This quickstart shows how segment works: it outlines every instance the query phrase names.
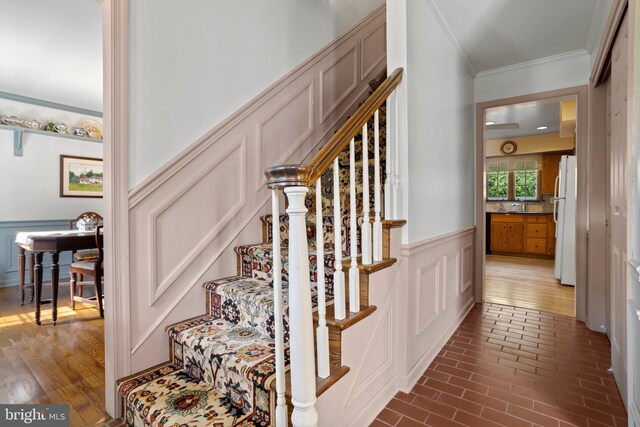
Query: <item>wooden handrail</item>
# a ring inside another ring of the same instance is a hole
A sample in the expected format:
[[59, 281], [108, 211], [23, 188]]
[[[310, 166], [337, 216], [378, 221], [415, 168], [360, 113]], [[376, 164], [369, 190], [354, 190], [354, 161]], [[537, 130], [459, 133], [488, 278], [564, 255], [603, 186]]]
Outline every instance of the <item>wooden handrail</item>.
[[309, 166], [311, 167], [310, 183], [312, 183], [321, 176], [343, 149], [349, 144], [350, 140], [362, 130], [362, 126], [370, 119], [373, 114], [386, 100], [400, 83], [402, 81], [403, 69], [399, 68], [394, 71], [347, 121], [314, 157]]
[[[308, 185], [316, 181], [331, 165], [340, 152], [346, 148], [350, 141], [354, 137], [362, 130], [362, 126], [370, 119], [373, 114], [386, 100], [401, 82], [403, 75], [403, 68], [396, 68], [372, 94], [331, 138], [306, 167], [301, 170], [301, 165], [282, 165], [269, 168], [265, 171], [268, 188], [281, 188], [290, 185], [294, 176], [295, 185]], [[295, 167], [295, 171], [288, 168]]]

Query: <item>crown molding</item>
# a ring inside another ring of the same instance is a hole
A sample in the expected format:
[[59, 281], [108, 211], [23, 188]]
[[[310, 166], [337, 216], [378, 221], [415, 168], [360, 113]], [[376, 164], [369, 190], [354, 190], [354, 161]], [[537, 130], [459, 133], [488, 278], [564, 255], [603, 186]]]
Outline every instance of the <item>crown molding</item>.
[[477, 73], [476, 77], [482, 77], [516, 70], [558, 61], [576, 58], [583, 56], [589, 56], [589, 53], [584, 49], [577, 50], [533, 60], [515, 64], [484, 71]]
[[453, 29], [446, 19], [443, 13], [434, 0], [424, 0], [427, 5], [432, 11], [437, 21], [453, 45], [456, 47], [464, 62], [466, 67], [472, 78], [475, 78], [478, 72], [460, 43]]
[[594, 49], [599, 46], [596, 45], [597, 39], [597, 28], [601, 17], [605, 11], [605, 0], [597, 0], [596, 7], [595, 7], [589, 32], [587, 39], [586, 49], [589, 54], [592, 54]]

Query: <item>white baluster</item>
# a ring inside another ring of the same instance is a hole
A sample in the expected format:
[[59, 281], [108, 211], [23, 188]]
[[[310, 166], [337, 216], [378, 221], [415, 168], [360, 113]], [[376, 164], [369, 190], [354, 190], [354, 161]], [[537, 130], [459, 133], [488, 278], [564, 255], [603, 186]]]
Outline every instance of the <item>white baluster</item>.
[[319, 320], [317, 330], [317, 364], [318, 376], [322, 378], [326, 378], [330, 375], [329, 360], [329, 342], [328, 329], [326, 325], [326, 289], [325, 276], [324, 253], [324, 235], [323, 222], [322, 193], [321, 176], [316, 183], [316, 244], [318, 307], [318, 312]]
[[318, 423], [318, 414], [315, 407], [316, 400], [316, 385], [312, 309], [309, 273], [308, 244], [306, 234], [306, 216], [305, 197], [308, 191], [307, 187], [287, 187], [284, 191], [288, 198], [289, 206], [287, 210], [289, 217], [289, 311], [290, 341], [291, 395], [291, 400], [294, 407], [291, 417], [292, 424], [296, 427], [315, 427]]
[[397, 92], [393, 92], [394, 102], [394, 112], [395, 130], [394, 147], [392, 151], [394, 164], [393, 172], [394, 176], [392, 183], [393, 189], [393, 219], [399, 219], [401, 210], [401, 193], [400, 184], [401, 180], [400, 171], [400, 143], [399, 128], [398, 99]]
[[288, 422], [288, 412], [285, 394], [286, 390], [285, 371], [284, 348], [285, 348], [284, 337], [283, 313], [281, 273], [281, 246], [279, 216], [279, 195], [277, 189], [272, 189], [272, 232], [273, 254], [273, 270], [272, 268], [274, 292], [275, 343], [276, 383], [276, 393], [277, 397], [276, 404], [275, 425], [286, 427]]
[[349, 271], [349, 290], [350, 302], [349, 300], [350, 311], [355, 313], [359, 312], [360, 306], [359, 273], [357, 265], [357, 226], [356, 203], [356, 191], [355, 168], [355, 141], [353, 138], [350, 143], [350, 231], [350, 249], [351, 263]]
[[333, 192], [334, 214], [333, 220], [334, 226], [334, 244], [335, 260], [334, 283], [334, 317], [338, 320], [346, 319], [345, 278], [342, 265], [342, 240], [341, 223], [342, 219], [340, 193], [340, 178], [339, 161], [337, 157], [333, 163]]
[[362, 154], [363, 186], [362, 192], [363, 200], [363, 222], [361, 228], [361, 239], [362, 265], [370, 265], [372, 262], [372, 255], [371, 242], [372, 230], [369, 216], [370, 208], [370, 199], [369, 194], [370, 190], [369, 185], [369, 172], [368, 149], [368, 130], [367, 123], [364, 123], [362, 130]]
[[[384, 192], [385, 196], [384, 205], [384, 213], [385, 219], [392, 219], [392, 182], [392, 175], [391, 166], [393, 162], [391, 150], [391, 145], [394, 140], [395, 123], [392, 119], [393, 109], [390, 109], [391, 105], [390, 98], [387, 98], [386, 103], [387, 110], [386, 131], [386, 155]], [[392, 93], [391, 97], [393, 97]]]
[[373, 261], [376, 262], [382, 261], [383, 248], [382, 245], [382, 234], [381, 211], [381, 200], [380, 163], [380, 144], [379, 121], [379, 110], [376, 110], [374, 114], [374, 196], [374, 210], [375, 214], [373, 228]]

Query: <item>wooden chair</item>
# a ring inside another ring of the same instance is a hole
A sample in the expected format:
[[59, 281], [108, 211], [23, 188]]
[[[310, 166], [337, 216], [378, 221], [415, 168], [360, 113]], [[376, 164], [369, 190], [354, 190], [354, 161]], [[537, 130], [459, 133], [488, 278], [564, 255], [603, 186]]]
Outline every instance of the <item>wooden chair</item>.
[[[93, 260], [82, 260], [73, 262], [70, 267], [70, 276], [71, 274], [70, 289], [71, 305], [73, 310], [75, 310], [75, 302], [77, 301], [97, 304], [99, 311], [100, 317], [104, 318], [102, 288], [103, 266], [103, 240], [104, 240], [102, 232], [103, 226], [99, 225], [95, 231], [95, 239], [98, 252], [98, 258]], [[86, 298], [82, 297], [82, 290], [84, 286], [90, 285], [83, 280], [77, 281], [78, 276], [91, 276], [93, 279], [93, 284], [95, 292], [95, 297], [91, 298]], [[78, 287], [80, 292], [80, 296], [76, 296], [76, 287]]]
[[[79, 215], [77, 218], [69, 220], [69, 229], [73, 230], [77, 229], [77, 225], [80, 220], [90, 221], [96, 223], [97, 225], [101, 225], [103, 221], [103, 217], [97, 213], [92, 211], [88, 211]], [[92, 260], [97, 258], [98, 254], [96, 249], [86, 249], [88, 250], [72, 251], [72, 261]]]

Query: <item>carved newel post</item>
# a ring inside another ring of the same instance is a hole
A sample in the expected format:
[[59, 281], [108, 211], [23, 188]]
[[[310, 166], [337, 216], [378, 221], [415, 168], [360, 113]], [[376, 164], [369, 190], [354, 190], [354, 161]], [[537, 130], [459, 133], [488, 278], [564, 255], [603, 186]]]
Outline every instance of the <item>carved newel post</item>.
[[289, 231], [289, 316], [291, 391], [293, 409], [291, 420], [294, 427], [314, 427], [318, 425], [318, 414], [315, 407], [316, 399], [316, 381], [311, 293], [310, 284], [308, 246], [306, 232], [306, 216], [305, 197], [308, 191], [310, 168], [302, 165], [285, 165], [268, 169], [265, 173], [270, 188], [283, 188], [288, 199]]

